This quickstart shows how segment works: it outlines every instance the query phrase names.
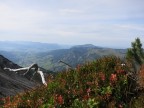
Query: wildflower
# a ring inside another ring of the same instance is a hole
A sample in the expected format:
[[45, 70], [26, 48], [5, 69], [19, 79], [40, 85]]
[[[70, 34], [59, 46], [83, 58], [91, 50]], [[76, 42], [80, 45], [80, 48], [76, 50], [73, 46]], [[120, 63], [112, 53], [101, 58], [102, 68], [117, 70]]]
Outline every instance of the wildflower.
[[101, 72], [99, 75], [100, 79], [103, 81], [105, 81], [105, 74]]
[[89, 96], [88, 95], [84, 95], [83, 98], [83, 100], [88, 100], [89, 98]]
[[90, 93], [91, 91], [91, 89], [89, 87], [87, 90], [87, 93]]
[[70, 94], [70, 90], [68, 90], [67, 93]]
[[90, 82], [86, 82], [87, 85], [92, 85], [92, 82], [88, 81]]
[[60, 95], [57, 97], [57, 101], [61, 106], [64, 102], [63, 97]]
[[73, 91], [74, 96], [75, 95], [77, 94], [75, 88]]
[[88, 97], [91, 91], [90, 87], [89, 89], [88, 87], [87, 92]]
[[119, 74], [124, 74], [125, 72], [125, 70], [117, 70], [116, 72]]
[[111, 82], [113, 83], [117, 81], [117, 75], [115, 74], [111, 74], [110, 79]]

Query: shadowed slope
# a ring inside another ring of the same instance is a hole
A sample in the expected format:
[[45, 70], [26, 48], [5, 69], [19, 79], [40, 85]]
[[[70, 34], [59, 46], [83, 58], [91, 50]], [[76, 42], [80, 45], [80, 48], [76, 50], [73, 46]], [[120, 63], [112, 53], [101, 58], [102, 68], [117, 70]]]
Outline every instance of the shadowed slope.
[[[11, 72], [7, 70], [2, 69], [5, 67], [13, 68], [16, 69], [16, 68], [20, 68], [20, 66], [19, 66], [16, 64], [15, 64], [1, 55], [0, 56], [0, 97], [6, 97], [4, 96], [14, 95], [25, 90], [27, 90], [31, 89], [37, 85], [39, 85], [33, 81], [33, 82], [29, 80], [29, 77], [31, 76], [27, 75], [25, 77], [19, 74], [14, 73], [16, 72]], [[21, 73], [23, 73], [22, 71]]]

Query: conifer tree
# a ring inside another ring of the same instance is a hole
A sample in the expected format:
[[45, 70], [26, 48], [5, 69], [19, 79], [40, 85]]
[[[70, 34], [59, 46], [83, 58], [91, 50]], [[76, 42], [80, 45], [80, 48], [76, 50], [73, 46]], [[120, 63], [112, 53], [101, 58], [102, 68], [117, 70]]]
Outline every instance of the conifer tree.
[[130, 61], [135, 63], [135, 64], [140, 66], [141, 65], [144, 63], [144, 52], [142, 46], [142, 44], [139, 38], [136, 38], [134, 42], [131, 43], [131, 47], [133, 48], [129, 48], [127, 51], [127, 52], [126, 56], [129, 61], [130, 59]]

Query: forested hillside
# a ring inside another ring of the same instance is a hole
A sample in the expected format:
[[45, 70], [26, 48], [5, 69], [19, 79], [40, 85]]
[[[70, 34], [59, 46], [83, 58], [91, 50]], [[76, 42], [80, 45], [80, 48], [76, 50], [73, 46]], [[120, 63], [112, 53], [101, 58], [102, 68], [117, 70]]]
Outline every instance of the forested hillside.
[[62, 70], [66, 68], [66, 65], [58, 62], [61, 60], [67, 63], [73, 67], [74, 68], [79, 64], [83, 64], [87, 62], [92, 61], [101, 57], [110, 55], [114, 55], [119, 57], [122, 58], [124, 57], [126, 53], [126, 49], [116, 49], [108, 48], [98, 47], [93, 45], [87, 44], [88, 45], [83, 45], [75, 46], [71, 48], [67, 49], [63, 49], [55, 50], [51, 51], [41, 52], [41, 49], [39, 52], [27, 51], [29, 52], [25, 51], [21, 52], [22, 51], [10, 51], [8, 52], [4, 51], [0, 51], [0, 53], [4, 55], [11, 60], [18, 64], [22, 66], [26, 66], [33, 63], [33, 62], [37, 63], [42, 67], [48, 70], [50, 70], [56, 72]]

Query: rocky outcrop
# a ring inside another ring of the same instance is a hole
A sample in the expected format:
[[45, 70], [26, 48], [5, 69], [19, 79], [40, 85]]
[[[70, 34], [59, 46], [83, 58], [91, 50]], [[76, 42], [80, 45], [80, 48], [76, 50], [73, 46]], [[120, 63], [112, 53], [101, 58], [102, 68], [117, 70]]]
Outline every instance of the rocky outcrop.
[[15, 69], [20, 68], [21, 68], [21, 67], [11, 61], [4, 57], [5, 56], [0, 55], [0, 98], [2, 97], [11, 96], [24, 91], [26, 90], [33, 89], [31, 88], [35, 87], [41, 83], [37, 83], [38, 81], [36, 83], [36, 80], [31, 81], [29, 80], [30, 78], [30, 74], [29, 74], [25, 76], [24, 76], [21, 74], [25, 72], [23, 72], [17, 73], [6, 70], [4, 70], [4, 67], [7, 67]]

